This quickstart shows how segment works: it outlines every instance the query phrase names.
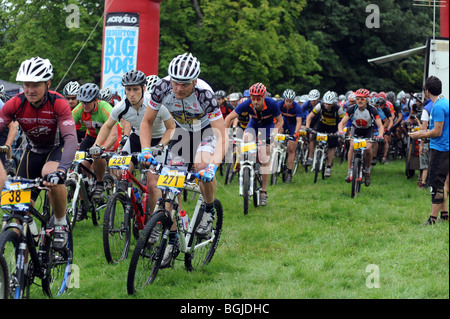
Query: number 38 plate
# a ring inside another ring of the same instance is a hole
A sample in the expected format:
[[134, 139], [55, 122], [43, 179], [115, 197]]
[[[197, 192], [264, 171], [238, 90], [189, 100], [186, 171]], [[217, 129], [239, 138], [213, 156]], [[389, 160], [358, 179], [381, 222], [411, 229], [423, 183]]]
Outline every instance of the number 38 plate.
[[31, 198], [31, 189], [17, 189], [15, 190], [3, 190], [1, 194], [1, 207], [4, 209], [9, 209], [28, 210]]

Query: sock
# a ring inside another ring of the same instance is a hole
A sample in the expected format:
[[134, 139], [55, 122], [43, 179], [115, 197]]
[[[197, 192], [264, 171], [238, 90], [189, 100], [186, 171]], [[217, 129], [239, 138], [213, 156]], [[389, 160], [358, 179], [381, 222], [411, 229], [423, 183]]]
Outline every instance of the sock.
[[441, 211], [441, 219], [448, 220], [448, 212], [446, 211]]
[[104, 184], [104, 182], [102, 181], [97, 181], [96, 184], [100, 186], [103, 186]]
[[170, 231], [169, 234], [169, 242], [167, 242], [171, 245], [174, 245], [178, 236], [177, 233], [177, 231]]
[[58, 217], [57, 219], [55, 215], [55, 219], [54, 224], [56, 226], [66, 226], [67, 224], [66, 218], [64, 215], [64, 217], [59, 219]]
[[292, 169], [288, 169], [288, 174], [292, 174]]
[[210, 213], [214, 215], [214, 202], [210, 204], [205, 203], [205, 212], [206, 212]]

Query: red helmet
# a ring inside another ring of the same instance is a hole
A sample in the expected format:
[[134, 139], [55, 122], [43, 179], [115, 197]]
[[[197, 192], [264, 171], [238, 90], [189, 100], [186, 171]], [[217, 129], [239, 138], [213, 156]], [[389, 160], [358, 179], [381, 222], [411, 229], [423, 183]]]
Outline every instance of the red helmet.
[[266, 87], [261, 83], [256, 83], [252, 85], [249, 90], [249, 94], [252, 95], [260, 96], [264, 97], [266, 93]]
[[358, 97], [362, 97], [366, 98], [369, 97], [370, 93], [367, 89], [361, 88], [362, 89], [358, 89], [355, 93], [355, 96]]
[[385, 92], [381, 92], [377, 94], [377, 98], [382, 98], [386, 100], [386, 93]]

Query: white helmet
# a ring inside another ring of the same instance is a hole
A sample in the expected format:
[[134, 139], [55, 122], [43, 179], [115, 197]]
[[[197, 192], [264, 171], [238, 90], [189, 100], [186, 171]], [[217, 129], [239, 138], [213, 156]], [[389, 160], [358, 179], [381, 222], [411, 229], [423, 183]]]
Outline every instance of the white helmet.
[[322, 102], [328, 104], [333, 104], [337, 102], [337, 98], [336, 93], [331, 91], [328, 91], [324, 94]]
[[290, 100], [294, 100], [294, 99], [296, 96], [295, 91], [294, 91], [291, 89], [286, 89], [283, 94], [283, 98], [286, 99]]
[[240, 98], [238, 93], [231, 93], [228, 98], [230, 102], [237, 101], [239, 101]]
[[200, 71], [200, 62], [190, 53], [183, 53], [185, 54], [179, 55], [172, 60], [169, 66], [168, 71], [169, 75], [174, 81], [182, 83], [188, 83], [198, 78]]
[[314, 89], [310, 91], [308, 96], [309, 100], [318, 100], [320, 97], [320, 92], [316, 89]]
[[112, 93], [111, 89], [108, 87], [103, 87], [99, 92], [99, 96], [97, 97], [101, 100], [108, 102], [110, 101], [113, 94]]
[[160, 79], [157, 75], [148, 75], [146, 81], [146, 91], [149, 92], [150, 92], [153, 87]]
[[69, 81], [65, 86], [63, 90], [64, 95], [67, 96], [75, 96], [77, 95], [80, 88], [80, 84], [76, 81]]
[[20, 67], [16, 77], [16, 81], [27, 82], [41, 82], [46, 81], [52, 79], [53, 75], [53, 69], [52, 65], [48, 59], [43, 59], [39, 57], [33, 57], [33, 58], [23, 61]]

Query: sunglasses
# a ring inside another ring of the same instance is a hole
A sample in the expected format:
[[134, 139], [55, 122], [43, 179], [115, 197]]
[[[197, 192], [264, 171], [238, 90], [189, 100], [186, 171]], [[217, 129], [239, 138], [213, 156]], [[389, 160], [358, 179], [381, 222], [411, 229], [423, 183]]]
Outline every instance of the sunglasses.
[[367, 98], [363, 97], [357, 97], [354, 99], [359, 100], [364, 100]]
[[77, 100], [77, 97], [66, 97], [67, 100]]
[[189, 82], [178, 82], [172, 79], [171, 80], [174, 84], [178, 86], [183, 86], [181, 87], [185, 88], [192, 84], [193, 81]]

